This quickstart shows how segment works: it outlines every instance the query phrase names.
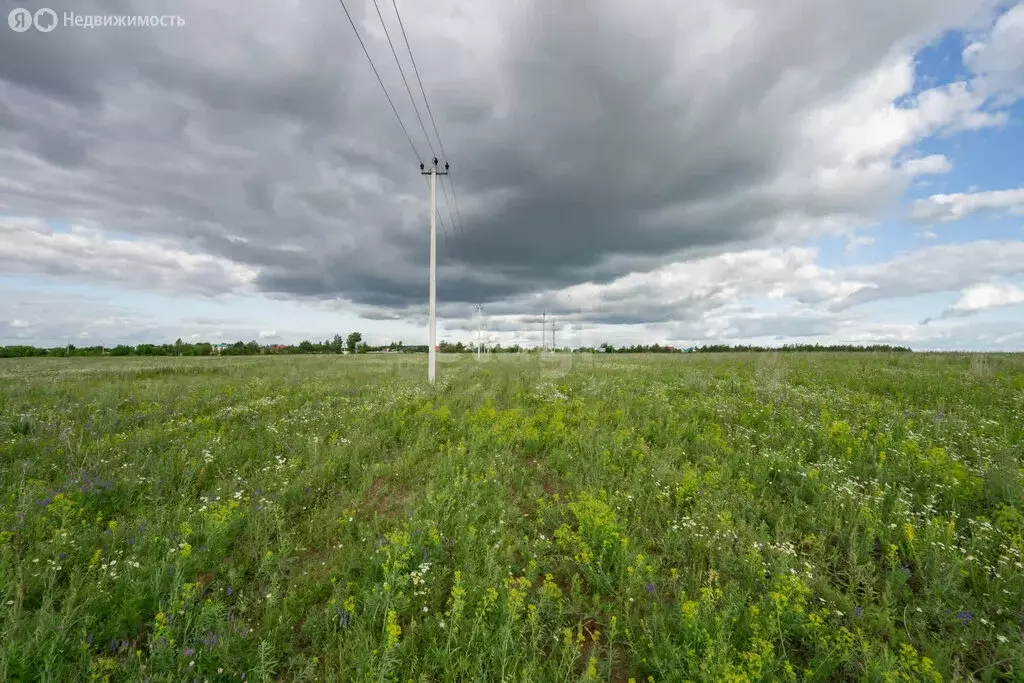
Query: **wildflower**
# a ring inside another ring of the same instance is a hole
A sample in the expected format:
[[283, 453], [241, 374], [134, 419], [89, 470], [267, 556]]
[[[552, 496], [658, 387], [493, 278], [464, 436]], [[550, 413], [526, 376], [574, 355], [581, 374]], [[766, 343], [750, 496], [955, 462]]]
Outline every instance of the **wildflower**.
[[192, 648], [186, 647], [184, 650], [184, 654], [186, 657], [190, 657], [194, 655], [194, 649]]
[[973, 620], [974, 616], [972, 611], [966, 611], [962, 610], [958, 612], [957, 616], [962, 622], [966, 624]]
[[1001, 635], [997, 635], [996, 637], [999, 642], [1003, 644], [1004, 644], [1009, 641], [1008, 640], [1005, 636]]
[[863, 614], [863, 610], [862, 607], [858, 606], [855, 609], [854, 613], [857, 618], [862, 618]]
[[646, 585], [646, 589], [648, 593], [652, 594], [656, 591], [655, 583], [651, 582]]

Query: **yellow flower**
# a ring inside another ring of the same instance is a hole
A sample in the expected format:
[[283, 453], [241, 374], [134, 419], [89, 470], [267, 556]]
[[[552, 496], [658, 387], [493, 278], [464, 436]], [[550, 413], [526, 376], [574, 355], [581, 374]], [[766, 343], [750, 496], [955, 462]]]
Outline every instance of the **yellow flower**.
[[397, 613], [393, 610], [388, 610], [386, 617], [386, 625], [387, 647], [388, 649], [395, 647], [398, 643], [402, 630], [397, 621]]

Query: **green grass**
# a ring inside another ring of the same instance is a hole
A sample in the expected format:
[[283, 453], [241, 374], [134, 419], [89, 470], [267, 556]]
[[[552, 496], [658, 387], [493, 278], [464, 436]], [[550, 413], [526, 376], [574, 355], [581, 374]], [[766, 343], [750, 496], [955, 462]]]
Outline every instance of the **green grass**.
[[31, 359], [0, 362], [0, 680], [193, 680], [600, 681], [749, 680], [1021, 680], [1024, 676], [1024, 497], [1024, 357], [1007, 355], [738, 354], [677, 356], [441, 358], [437, 387], [427, 388], [424, 356], [183, 359]]

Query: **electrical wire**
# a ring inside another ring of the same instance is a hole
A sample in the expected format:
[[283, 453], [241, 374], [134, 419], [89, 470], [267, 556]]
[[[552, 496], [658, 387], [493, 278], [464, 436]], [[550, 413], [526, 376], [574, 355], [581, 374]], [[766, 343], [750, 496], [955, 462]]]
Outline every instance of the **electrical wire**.
[[[403, 36], [423, 99], [443, 156], [447, 159], [447, 155], [432, 110], [430, 106], [416, 61], [397, 5], [397, 0], [392, 0], [401, 31]], [[464, 235], [463, 223], [458, 204], [454, 181], [449, 174], [448, 181], [452, 189], [452, 197], [458, 219], [458, 225], [460, 232]], [[454, 215], [452, 219], [454, 225]]]
[[350, 13], [345, 4], [344, 0], [339, 1], [349, 21], [367, 59], [390, 105], [392, 110], [400, 125], [418, 161], [422, 159], [403, 121], [396, 108], [394, 103], [387, 90], [359, 32]]

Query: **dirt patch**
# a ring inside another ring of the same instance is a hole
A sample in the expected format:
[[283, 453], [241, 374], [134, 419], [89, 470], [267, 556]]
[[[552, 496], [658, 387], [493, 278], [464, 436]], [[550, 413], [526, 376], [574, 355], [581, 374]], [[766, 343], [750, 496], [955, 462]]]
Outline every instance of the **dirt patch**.
[[410, 497], [410, 492], [401, 489], [392, 481], [385, 477], [377, 477], [368, 489], [363, 498], [362, 509], [389, 519], [394, 519], [400, 516], [405, 509]]
[[216, 572], [211, 571], [209, 572], [204, 572], [197, 575], [194, 581], [205, 587], [216, 577]]

